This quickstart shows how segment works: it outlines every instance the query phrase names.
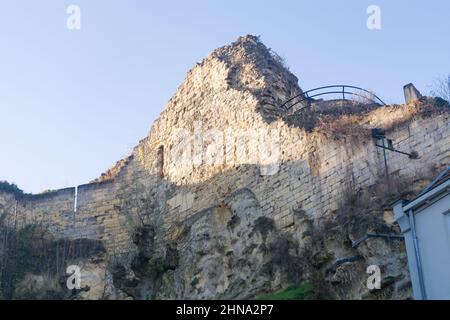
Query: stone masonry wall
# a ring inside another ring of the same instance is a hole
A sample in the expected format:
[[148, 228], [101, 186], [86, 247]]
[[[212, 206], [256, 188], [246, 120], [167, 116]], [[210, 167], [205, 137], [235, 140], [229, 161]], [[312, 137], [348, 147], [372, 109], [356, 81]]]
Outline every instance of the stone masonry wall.
[[[389, 170], [393, 179], [418, 177], [433, 168], [448, 164], [450, 159], [450, 128], [447, 112], [435, 112], [427, 116], [417, 113], [418, 104], [380, 107], [359, 116], [356, 122], [344, 124], [347, 134], [342, 136], [329, 134], [319, 128], [309, 132], [300, 126], [289, 124], [283, 119], [287, 111], [276, 107], [283, 101], [301, 91], [294, 76], [254, 37], [249, 36], [240, 39], [235, 43], [217, 50], [190, 71], [187, 77], [152, 128], [149, 135], [138, 144], [129, 158], [120, 161], [117, 165], [93, 183], [40, 195], [26, 196], [19, 199], [0, 192], [0, 205], [8, 209], [10, 222], [20, 227], [28, 223], [42, 222], [58, 237], [103, 239], [111, 255], [134, 250], [130, 236], [133, 226], [148, 221], [157, 226], [157, 242], [169, 238], [177, 224], [204, 210], [223, 206], [223, 200], [233, 192], [246, 188], [253, 193], [265, 215], [274, 219], [279, 227], [289, 232], [295, 224], [295, 210], [301, 209], [317, 221], [322, 217], [337, 210], [346, 189], [373, 185], [382, 179], [384, 174], [383, 156], [370, 136], [370, 128], [385, 128], [389, 137], [394, 140], [395, 147], [407, 151], [418, 150], [419, 160], [411, 160], [404, 156], [388, 152]], [[276, 133], [263, 136], [279, 147], [279, 153], [269, 163], [264, 155], [267, 140], [247, 145], [239, 140], [233, 141], [242, 133], [256, 130]], [[206, 163], [205, 154], [198, 154], [195, 145], [212, 154], [221, 154], [225, 160], [212, 164]], [[223, 148], [211, 151], [211, 141], [204, 132], [208, 130], [223, 138]], [[182, 149], [174, 137], [180, 129], [192, 139]], [[343, 120], [339, 117], [331, 122]]]
[[[112, 181], [84, 185], [78, 187], [77, 204], [77, 212], [74, 211], [75, 189], [71, 188], [40, 195], [26, 196], [16, 201], [12, 195], [2, 194], [0, 203], [11, 212], [8, 220], [19, 228], [27, 224], [40, 222], [46, 225], [52, 233], [62, 237], [99, 239], [105, 241], [108, 248], [117, 252], [127, 251], [131, 246], [127, 224], [130, 218], [128, 214], [123, 212], [122, 207], [125, 201], [148, 201], [148, 193], [161, 188], [166, 198], [157, 210], [164, 220], [162, 227], [168, 229], [176, 222], [185, 220], [194, 214], [207, 208], [218, 206], [225, 196], [239, 189], [248, 188], [254, 193], [264, 211], [264, 215], [274, 218], [280, 227], [287, 228], [294, 226], [294, 209], [304, 209], [311, 217], [318, 217], [325, 214], [332, 214], [337, 208], [346, 186], [350, 181], [355, 188], [369, 186], [383, 178], [384, 166], [381, 150], [375, 147], [370, 137], [357, 143], [331, 140], [318, 133], [290, 135], [281, 143], [286, 145], [286, 158], [296, 154], [302, 156], [282, 162], [278, 173], [271, 176], [261, 176], [257, 165], [247, 165], [231, 169], [197, 184], [177, 186], [171, 189], [170, 183], [145, 172], [141, 167], [139, 159], [133, 159], [122, 173]], [[420, 160], [411, 160], [404, 156], [388, 152], [389, 170], [393, 179], [403, 177], [409, 178], [423, 175], [425, 170], [431, 170], [433, 166], [447, 165], [450, 159], [450, 127], [447, 114], [439, 114], [434, 117], [415, 120], [389, 132], [389, 136], [404, 150], [419, 150]], [[316, 169], [312, 169], [314, 161], [319, 161], [321, 165]], [[136, 216], [137, 211], [128, 213]], [[144, 181], [141, 186], [138, 181]]]

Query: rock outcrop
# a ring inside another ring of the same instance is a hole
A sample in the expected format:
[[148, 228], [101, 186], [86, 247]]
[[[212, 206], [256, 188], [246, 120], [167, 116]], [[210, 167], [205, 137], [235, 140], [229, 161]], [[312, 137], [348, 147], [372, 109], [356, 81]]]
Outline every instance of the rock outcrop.
[[[424, 97], [407, 105], [369, 105], [356, 101], [343, 103], [314, 101], [289, 110], [282, 107], [284, 100], [302, 93], [295, 77], [285, 66], [282, 60], [253, 36], [245, 36], [230, 45], [218, 49], [191, 70], [152, 127], [148, 136], [140, 141], [129, 156], [92, 183], [39, 195], [17, 195], [0, 190], [0, 209], [5, 212], [5, 224], [18, 230], [30, 224], [45, 224], [53, 237], [71, 240], [86, 239], [103, 243], [107, 250], [97, 267], [106, 269], [102, 277], [103, 299], [170, 299], [251, 298], [303, 282], [312, 282], [317, 297], [402, 299], [411, 297], [403, 243], [379, 238], [366, 240], [354, 247], [352, 242], [371, 232], [397, 233], [396, 226], [382, 218], [389, 214], [388, 200], [403, 192], [411, 192], [450, 160], [449, 107], [436, 104], [433, 99]], [[384, 183], [385, 169], [382, 155], [369, 134], [372, 128], [383, 128], [399, 149], [418, 152], [419, 158], [413, 161], [399, 154], [389, 153], [389, 168], [392, 181], [407, 181], [389, 187]], [[365, 284], [367, 265], [379, 265], [382, 270], [382, 290], [368, 291]], [[352, 196], [365, 194], [366, 203], [352, 203]]]

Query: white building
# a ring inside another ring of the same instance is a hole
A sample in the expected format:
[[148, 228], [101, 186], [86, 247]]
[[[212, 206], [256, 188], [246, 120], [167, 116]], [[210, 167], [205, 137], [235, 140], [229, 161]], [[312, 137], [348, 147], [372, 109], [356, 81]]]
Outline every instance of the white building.
[[394, 215], [401, 228], [402, 233], [404, 234], [410, 272], [414, 295], [414, 299], [450, 299], [450, 166], [412, 201], [399, 200], [394, 205]]

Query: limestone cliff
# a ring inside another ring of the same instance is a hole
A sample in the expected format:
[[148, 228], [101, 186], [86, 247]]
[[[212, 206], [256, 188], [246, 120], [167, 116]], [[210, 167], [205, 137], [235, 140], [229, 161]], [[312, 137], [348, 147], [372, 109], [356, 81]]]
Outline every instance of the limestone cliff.
[[[0, 191], [0, 209], [6, 213], [4, 224], [17, 230], [31, 224], [44, 224], [50, 235], [58, 239], [99, 241], [107, 248], [95, 270], [95, 254], [81, 257], [91, 273], [103, 274], [93, 289], [77, 296], [82, 298], [145, 299], [253, 298], [300, 283], [312, 283], [316, 298], [410, 298], [410, 291], [403, 242], [377, 238], [357, 242], [370, 232], [397, 233], [396, 226], [389, 217], [389, 201], [401, 193], [413, 194], [440, 167], [449, 163], [450, 153], [448, 105], [437, 105], [433, 99], [425, 97], [410, 104], [385, 106], [363, 104], [359, 102], [302, 104], [299, 110], [280, 107], [285, 100], [302, 92], [294, 75], [288, 71], [279, 57], [253, 36], [245, 36], [230, 45], [218, 49], [192, 69], [153, 125], [148, 136], [139, 142], [132, 154], [92, 183], [39, 195], [16, 195]], [[398, 147], [418, 151], [419, 159], [412, 161], [398, 154], [389, 154], [389, 168], [393, 184], [387, 189], [382, 154], [370, 136], [370, 129], [384, 128]], [[369, 291], [365, 285], [367, 265], [380, 265], [383, 277], [381, 290]]]

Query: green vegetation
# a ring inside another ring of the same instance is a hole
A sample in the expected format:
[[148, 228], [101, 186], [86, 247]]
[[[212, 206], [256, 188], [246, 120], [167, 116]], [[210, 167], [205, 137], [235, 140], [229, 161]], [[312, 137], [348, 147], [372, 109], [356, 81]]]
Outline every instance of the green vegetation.
[[262, 296], [257, 299], [261, 300], [310, 300], [314, 298], [314, 293], [312, 287], [309, 283], [303, 283], [298, 285], [292, 286], [284, 290], [274, 293], [267, 294]]
[[0, 191], [8, 192], [9, 193], [13, 193], [15, 196], [20, 197], [24, 195], [24, 193], [16, 184], [7, 182], [8, 181], [0, 181]]
[[70, 293], [59, 283], [54, 287], [43, 289], [39, 292], [33, 291], [16, 290], [25, 278], [27, 274], [39, 275], [56, 279], [56, 281], [65, 275], [65, 270], [69, 261], [75, 261], [78, 259], [93, 256], [99, 253], [104, 253], [105, 249], [100, 241], [85, 239], [77, 239], [73, 240], [61, 239], [56, 239], [50, 236], [45, 228], [39, 225], [29, 224], [18, 230], [8, 226], [0, 218], [0, 299], [64, 299]]
[[450, 103], [446, 100], [442, 98], [438, 97], [435, 97], [434, 100], [436, 106], [442, 108], [446, 107], [450, 107]]

